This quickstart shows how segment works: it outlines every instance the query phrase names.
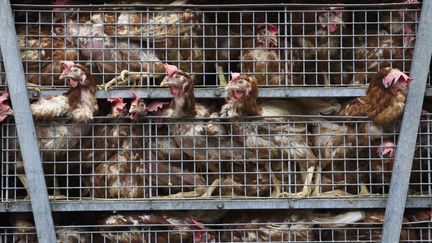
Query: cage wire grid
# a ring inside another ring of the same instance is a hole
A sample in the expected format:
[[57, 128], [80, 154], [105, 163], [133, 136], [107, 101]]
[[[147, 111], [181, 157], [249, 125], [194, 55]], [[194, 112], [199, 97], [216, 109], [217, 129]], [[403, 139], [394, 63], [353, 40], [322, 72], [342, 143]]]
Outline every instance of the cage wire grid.
[[[56, 63], [61, 60], [70, 60], [87, 65], [102, 89], [125, 69], [130, 73], [123, 84], [113, 85], [114, 89], [147, 88], [149, 93], [154, 92], [164, 74], [161, 63], [174, 64], [191, 74], [198, 88], [218, 87], [228, 80], [231, 71], [257, 75], [261, 88], [273, 88], [278, 91], [293, 87], [330, 87], [354, 88], [367, 86], [367, 79], [381, 67], [394, 66], [409, 74], [420, 8], [417, 4], [390, 5], [362, 7], [347, 5], [334, 11], [330, 9], [309, 9], [307, 5], [293, 8], [282, 6], [273, 9], [225, 10], [193, 6], [184, 8], [169, 7], [164, 9], [125, 7], [120, 9], [98, 6], [61, 7], [55, 11], [45, 6], [26, 7], [16, 6], [14, 12], [21, 54], [27, 80], [49, 91], [64, 90], [68, 84], [57, 80], [62, 68]], [[332, 131], [328, 134], [322, 134], [325, 122], [293, 121], [288, 116], [284, 122], [232, 122], [209, 119], [213, 125], [226, 127], [233, 135], [237, 125], [261, 132], [254, 137], [266, 145], [245, 149], [246, 138], [242, 135], [181, 137], [170, 133], [174, 127], [192, 123], [203, 123], [208, 121], [188, 121], [184, 124], [170, 120], [161, 123], [153, 119], [135, 124], [124, 122], [114, 124], [108, 119], [96, 119], [93, 124], [76, 126], [77, 133], [65, 138], [56, 133], [50, 137], [39, 137], [39, 141], [55, 138], [67, 140], [66, 148], [41, 149], [45, 173], [50, 195], [58, 195], [54, 200], [77, 201], [107, 199], [117, 200], [150, 199], [187, 200], [192, 199], [257, 199], [296, 198], [304, 183], [305, 172], [299, 166], [322, 168], [321, 173], [314, 171], [314, 177], [322, 176], [317, 186], [307, 185], [311, 192], [305, 198], [326, 198], [386, 199], [391, 174], [392, 159], [376, 155], [381, 142], [397, 142], [398, 124], [386, 131], [372, 132], [360, 132], [365, 126], [371, 128], [371, 123], [361, 119], [330, 121], [333, 125], [351, 128], [346, 132]], [[265, 224], [267, 228], [263, 230], [256, 224], [235, 224], [205, 225], [203, 242], [225, 241], [282, 242], [287, 240], [299, 242], [319, 241], [334, 242], [359, 241], [380, 242], [382, 223], [358, 223], [345, 227], [317, 227], [310, 223], [300, 223], [307, 228], [306, 239], [299, 237], [299, 224], [274, 222]], [[186, 242], [197, 237], [197, 230], [160, 230], [161, 225], [137, 226], [78, 225], [71, 227], [58, 227], [57, 236], [86, 238], [86, 242], [132, 242], [135, 236], [153, 243], [162, 237], [168, 237], [168, 241]], [[2, 125], [2, 202], [25, 201], [26, 192], [19, 176], [24, 175], [14, 123], [10, 120]], [[409, 198], [424, 197], [431, 194], [430, 162], [431, 132], [430, 117], [423, 117], [420, 125], [411, 176]], [[274, 148], [288, 151], [302, 147], [282, 143], [275, 146], [269, 141], [277, 135], [295, 140], [303, 138], [317, 156], [316, 163], [289, 153], [272, 154]], [[430, 226], [427, 221], [416, 224], [404, 223], [402, 231], [408, 234], [399, 242], [428, 242], [431, 237]], [[22, 228], [6, 228], [0, 234], [0, 242], [15, 242], [20, 239], [24, 242], [35, 242], [34, 228], [30, 227], [25, 233], [16, 233]], [[248, 59], [247, 55], [263, 48], [275, 61]], [[343, 138], [339, 145], [309, 145], [326, 136], [335, 143], [335, 137]], [[339, 12], [343, 14], [337, 30], [331, 31], [331, 17]], [[278, 27], [276, 38], [268, 27], [261, 33], [258, 25], [271, 25]], [[110, 136], [106, 133], [111, 129], [124, 129], [125, 135]], [[215, 140], [214, 155], [198, 143], [208, 144]], [[338, 157], [325, 157], [326, 150], [341, 152]], [[281, 238], [267, 235], [279, 226]], [[5, 85], [3, 65], [0, 65], [0, 85]], [[306, 127], [306, 134], [290, 129], [294, 127]], [[214, 182], [219, 182], [210, 196], [209, 190]], [[247, 168], [252, 153], [254, 166]], [[278, 126], [278, 131], [270, 130], [271, 125]], [[42, 128], [48, 128], [49, 124], [37, 124]], [[168, 143], [168, 148], [159, 148]]]
[[[48, 189], [51, 195], [63, 195], [53, 200], [90, 200], [104, 199], [123, 200], [154, 199], [173, 200], [285, 198], [364, 198], [385, 199], [390, 181], [399, 125], [395, 124], [384, 129], [363, 118], [329, 117], [324, 121], [323, 117], [305, 116], [251, 118], [236, 122], [222, 119], [192, 119], [184, 120], [149, 118], [138, 123], [131, 123], [126, 120], [99, 117], [91, 124], [56, 124], [37, 124], [38, 136]], [[23, 182], [24, 171], [13, 120], [2, 124], [3, 147], [2, 180], [2, 201], [7, 202], [25, 200], [26, 192]], [[410, 186], [410, 196], [430, 195], [431, 191], [430, 167], [430, 119], [426, 115], [421, 123]], [[217, 134], [198, 133], [180, 134], [180, 130], [192, 128], [198, 130], [203, 126], [212, 126], [225, 132]], [[58, 147], [46, 147], [56, 143]], [[74, 133], [63, 133], [64, 129]]]
[[[409, 74], [420, 9], [418, 4], [370, 6], [311, 7], [306, 5], [295, 8], [276, 6], [272, 9], [252, 8], [248, 10], [217, 10], [200, 6], [194, 6], [186, 9], [167, 6], [163, 9], [123, 7], [117, 9], [100, 6], [58, 7], [53, 11], [51, 7], [38, 6], [34, 8], [22, 7], [14, 8], [14, 15], [24, 68], [28, 82], [52, 89], [67, 88], [67, 83], [57, 80], [62, 67], [57, 61], [68, 60], [88, 65], [92, 74], [103, 89], [114, 78], [121, 83], [114, 86], [112, 81], [108, 88], [156, 87], [165, 73], [163, 63], [173, 64], [192, 75], [197, 87], [217, 87], [225, 83], [232, 71], [255, 75], [261, 87], [276, 88], [287, 87], [360, 87], [367, 85], [369, 77], [382, 67], [393, 66]], [[123, 69], [130, 73], [118, 79]]]

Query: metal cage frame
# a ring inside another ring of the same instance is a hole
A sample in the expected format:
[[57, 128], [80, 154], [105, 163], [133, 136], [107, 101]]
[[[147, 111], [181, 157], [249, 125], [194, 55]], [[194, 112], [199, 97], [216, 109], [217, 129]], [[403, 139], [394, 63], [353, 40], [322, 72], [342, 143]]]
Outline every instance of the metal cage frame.
[[[417, 80], [410, 87], [400, 132], [395, 164], [388, 198], [375, 200], [370, 198], [352, 201], [332, 199], [317, 200], [313, 199], [291, 200], [270, 199], [264, 200], [249, 199], [245, 200], [200, 200], [177, 202], [170, 200], [116, 201], [107, 205], [105, 200], [75, 203], [66, 201], [49, 201], [37, 140], [32, 134], [36, 134], [33, 119], [30, 112], [27, 92], [25, 86], [25, 73], [21, 65], [20, 52], [17, 44], [18, 40], [10, 5], [7, 0], [0, 0], [0, 27], [5, 30], [5, 34], [0, 36], [0, 41], [7, 80], [18, 80], [7, 84], [14, 105], [16, 126], [20, 145], [27, 148], [27, 152], [23, 154], [23, 161], [29, 183], [29, 194], [31, 202], [25, 201], [0, 203], [0, 212], [9, 212], [32, 211], [34, 216], [37, 234], [40, 242], [55, 242], [56, 237], [54, 225], [51, 214], [52, 211], [83, 211], [138, 210], [211, 209], [215, 210], [236, 209], [247, 209], [315, 208], [386, 208], [386, 215], [383, 227], [383, 235], [382, 242], [397, 242], [401, 231], [404, 207], [420, 208], [431, 207], [431, 197], [405, 197], [408, 189], [412, 162], [415, 154], [416, 136], [420, 122], [420, 113], [423, 95], [431, 95], [431, 89], [426, 89], [429, 65], [432, 52], [432, 2], [423, 0], [422, 7], [422, 14], [418, 23], [416, 42], [413, 55], [410, 75]], [[301, 97], [358, 96], [364, 93], [365, 87], [340, 87], [330, 90], [324, 87], [310, 87], [297, 89], [285, 88], [266, 88], [259, 97]], [[168, 92], [150, 86], [145, 89], [138, 91], [141, 97], [150, 98], [168, 97]], [[217, 88], [202, 88], [197, 93], [197, 98], [212, 98], [224, 96], [224, 92]], [[269, 9], [280, 8], [286, 12], [290, 8], [300, 8], [304, 5], [288, 4], [247, 5], [251, 8]], [[106, 98], [111, 96], [132, 97], [125, 89], [106, 92], [98, 92], [98, 98]], [[218, 9], [220, 5], [208, 5], [204, 6], [175, 6], [181, 9], [194, 7], [199, 8]], [[64, 90], [43, 90], [39, 93], [29, 95], [43, 95], [58, 94]], [[404, 4], [377, 4], [376, 7], [392, 7], [405, 6]], [[224, 9], [241, 9], [244, 5], [225, 5]], [[145, 8], [167, 8], [162, 5], [153, 5]], [[104, 8], [116, 7], [115, 5], [105, 5], [99, 7]], [[25, 8], [29, 5], [16, 5], [15, 8]], [[355, 4], [343, 6], [359, 7]], [[78, 7], [87, 8], [86, 4]], [[331, 5], [316, 5], [326, 7]], [[137, 6], [127, 5], [132, 8]]]

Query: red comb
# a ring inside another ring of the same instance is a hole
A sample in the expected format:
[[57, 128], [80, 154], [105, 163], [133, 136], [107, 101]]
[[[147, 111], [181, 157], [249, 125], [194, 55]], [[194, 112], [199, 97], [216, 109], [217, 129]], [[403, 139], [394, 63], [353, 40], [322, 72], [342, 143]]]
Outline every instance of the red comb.
[[413, 79], [404, 73], [396, 69], [394, 69], [384, 78], [384, 82], [387, 86], [386, 88], [391, 84], [394, 82], [401, 81], [402, 81], [407, 84], [409, 84]]
[[279, 31], [277, 26], [272, 24], [260, 24], [258, 25], [257, 26], [257, 30], [260, 30], [265, 28], [266, 26], [267, 28], [267, 30], [271, 33], [278, 33]]
[[190, 225], [191, 229], [204, 230], [205, 228], [205, 226], [200, 222], [193, 219], [190, 220], [191, 227]]
[[70, 69], [76, 64], [72, 61], [59, 61], [59, 64], [61, 64], [63, 69], [63, 73], [66, 73], [70, 71]]
[[5, 92], [1, 94], [0, 97], [0, 103], [3, 103], [4, 101], [8, 100], [9, 94], [6, 92]]
[[234, 82], [236, 80], [240, 77], [240, 73], [231, 73], [231, 81], [229, 82]]
[[155, 101], [148, 104], [147, 109], [149, 112], [153, 112], [157, 111], [161, 109], [163, 109], [163, 107], [170, 104], [170, 102], [159, 101]]
[[378, 154], [381, 158], [384, 155], [389, 154], [389, 157], [392, 158], [394, 157], [394, 150], [396, 146], [392, 141], [384, 141], [377, 149], [377, 156]]
[[117, 109], [122, 110], [124, 109], [126, 105], [123, 101], [123, 98], [119, 98], [115, 97], [117, 98], [108, 98], [107, 100], [111, 103], [115, 103], [115, 104], [114, 108]]
[[174, 65], [166, 64], [164, 64], [164, 67], [167, 73], [168, 73], [168, 77], [172, 77], [174, 74], [174, 73], [178, 71], [178, 67]]
[[137, 105], [140, 100], [140, 98], [135, 92], [131, 92], [134, 98], [132, 102], [130, 103]]
[[272, 33], [278, 33], [279, 31], [277, 26], [272, 24], [268, 24], [267, 27], [268, 30]]

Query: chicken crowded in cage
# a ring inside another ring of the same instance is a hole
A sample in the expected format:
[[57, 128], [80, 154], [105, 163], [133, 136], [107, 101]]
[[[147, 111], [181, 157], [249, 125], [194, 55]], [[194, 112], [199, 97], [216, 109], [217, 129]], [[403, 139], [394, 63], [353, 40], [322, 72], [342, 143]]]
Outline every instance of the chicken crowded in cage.
[[[313, 175], [317, 159], [313, 152], [309, 147], [306, 127], [299, 124], [289, 124], [289, 120], [285, 118], [263, 118], [269, 122], [276, 122], [269, 125], [261, 125], [253, 123], [239, 124], [233, 124], [233, 130], [236, 136], [234, 138], [245, 147], [249, 148], [250, 152], [255, 155], [255, 149], [259, 149], [258, 154], [259, 158], [251, 157], [257, 159], [270, 159], [274, 160], [273, 166], [277, 168], [282, 168], [283, 166], [276, 162], [282, 158], [292, 158], [299, 166], [302, 172], [306, 173], [303, 180], [301, 192], [292, 194], [296, 197], [305, 197], [310, 194]], [[225, 88], [229, 93], [229, 98], [227, 104], [222, 107], [220, 117], [237, 117], [258, 116], [262, 115], [262, 108], [257, 104], [258, 90], [256, 80], [250, 76], [233, 73], [232, 79]], [[286, 196], [292, 196], [290, 193], [285, 192]], [[290, 115], [288, 109], [284, 115]], [[267, 169], [272, 171], [272, 168]]]
[[285, 75], [280, 73], [284, 73], [285, 65], [284, 67], [284, 62], [281, 62], [279, 52], [279, 43], [278, 36], [279, 32], [278, 27], [272, 24], [261, 24], [256, 26], [256, 39], [245, 40], [243, 44], [244, 50], [242, 55], [239, 59], [241, 63], [241, 69], [242, 73], [246, 73], [255, 76], [259, 85], [285, 85], [284, 80]]
[[287, 54], [282, 54], [282, 56], [287, 56], [290, 63], [292, 73], [291, 80], [292, 84], [310, 85], [325, 84], [327, 85], [341, 83], [341, 74], [342, 68], [339, 61], [341, 54], [340, 48], [341, 46], [341, 40], [340, 36], [343, 28], [345, 15], [342, 7], [321, 7], [305, 11], [305, 12], [297, 11], [290, 14], [291, 20], [290, 33], [292, 37], [289, 44], [291, 48], [286, 50]]
[[136, 212], [138, 213], [118, 213], [107, 217], [101, 221], [101, 225], [104, 225], [99, 230], [104, 239], [113, 242], [125, 243], [132, 242], [189, 242], [193, 243], [208, 242], [216, 242], [217, 238], [217, 235], [192, 216], [185, 213], [179, 213], [175, 212], [159, 214], [153, 213], [149, 214]]
[[369, 81], [369, 85], [365, 96], [359, 97], [346, 104], [344, 108], [340, 111], [340, 115], [349, 116], [364, 116], [366, 115], [378, 125], [385, 125], [394, 122], [403, 114], [407, 92], [407, 87], [412, 80], [411, 78], [399, 70], [391, 67], [387, 67], [382, 69], [371, 77]]
[[[63, 162], [56, 165], [55, 161], [65, 161], [65, 156], [68, 150], [75, 149], [79, 145], [81, 136], [85, 136], [89, 131], [90, 127], [86, 124], [93, 120], [93, 116], [97, 112], [98, 108], [96, 97], [96, 86], [89, 71], [83, 66], [69, 61], [62, 62], [64, 69], [60, 77], [67, 80], [69, 87], [68, 91], [62, 95], [42, 97], [36, 100], [31, 102], [31, 110], [36, 123], [36, 133], [44, 164], [45, 173], [50, 175], [49, 171], [55, 170], [56, 173], [66, 170]], [[21, 156], [11, 153], [8, 161], [17, 161], [16, 170], [19, 178], [25, 188], [28, 187], [26, 178], [21, 174], [25, 174]], [[17, 139], [9, 139], [7, 147], [11, 149], [15, 149], [19, 148]], [[54, 179], [55, 196], [59, 194], [55, 175]], [[11, 127], [11, 134], [16, 134], [15, 127]]]
[[206, 19], [202, 14], [188, 10], [183, 11], [178, 10], [173, 12], [160, 12], [150, 15], [143, 13], [97, 13], [87, 14], [83, 13], [78, 16], [69, 16], [64, 23], [64, 28], [58, 28], [59, 34], [66, 36], [66, 40], [76, 45], [83, 60], [91, 61], [98, 72], [97, 77], [102, 89], [107, 90], [116, 84], [131, 85], [150, 85], [154, 82], [148, 83], [148, 78], [158, 78], [164, 71], [163, 62], [177, 64], [184, 70], [188, 70], [192, 74], [191, 78], [197, 83], [201, 81], [208, 68], [203, 60], [210, 60], [213, 55], [212, 40], [206, 36], [212, 33], [208, 26], [204, 24]]
[[[369, 76], [384, 67], [390, 66], [405, 71], [409, 71], [415, 42], [415, 25], [418, 21], [419, 15], [416, 11], [412, 9], [403, 8], [398, 10], [388, 10], [379, 12], [375, 18], [371, 19], [375, 15], [360, 12], [355, 13], [352, 26], [349, 30], [354, 37], [344, 37], [344, 47], [346, 47], [343, 52], [344, 83], [359, 84], [363, 84], [368, 83]], [[417, 0], [407, 0], [406, 3], [417, 3]], [[371, 22], [364, 29], [365, 22]]]

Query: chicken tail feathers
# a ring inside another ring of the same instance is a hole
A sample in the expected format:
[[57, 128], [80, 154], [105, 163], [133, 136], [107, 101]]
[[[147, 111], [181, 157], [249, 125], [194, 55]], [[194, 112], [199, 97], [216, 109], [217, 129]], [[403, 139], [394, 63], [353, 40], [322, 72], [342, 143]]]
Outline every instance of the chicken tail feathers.
[[355, 223], [360, 221], [364, 219], [365, 217], [365, 212], [363, 211], [351, 211], [353, 212], [348, 212], [336, 215], [337, 216], [319, 217], [314, 219], [314, 222], [318, 224], [322, 227], [329, 228], [343, 227], [346, 225]]

